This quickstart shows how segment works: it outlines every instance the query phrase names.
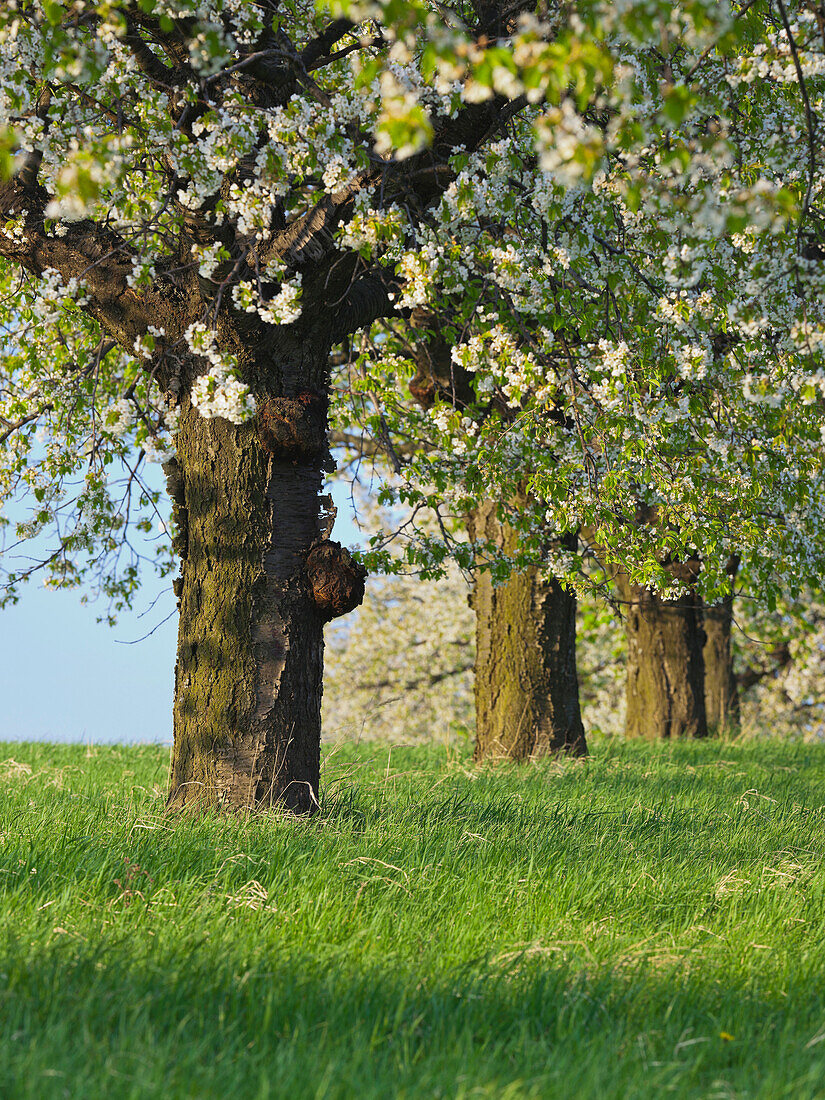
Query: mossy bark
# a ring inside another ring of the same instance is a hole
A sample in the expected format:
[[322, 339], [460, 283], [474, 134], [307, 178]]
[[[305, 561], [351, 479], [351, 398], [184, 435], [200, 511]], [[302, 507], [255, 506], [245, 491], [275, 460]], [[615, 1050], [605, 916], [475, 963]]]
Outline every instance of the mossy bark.
[[706, 637], [703, 651], [705, 676], [705, 699], [708, 729], [713, 735], [737, 734], [741, 727], [740, 707], [737, 683], [734, 671], [731, 638], [733, 611], [733, 597], [728, 597], [722, 603], [704, 608], [703, 618]]
[[[475, 758], [508, 758], [518, 760], [563, 751], [582, 756], [587, 750], [580, 710], [575, 650], [576, 597], [553, 579], [543, 580], [535, 567], [522, 572], [512, 574], [505, 583], [495, 587], [488, 572], [477, 575], [473, 598], [476, 621], [475, 693], [477, 726]], [[514, 551], [517, 536], [509, 526], [498, 519], [495, 506], [487, 503], [470, 520], [471, 537], [494, 541], [506, 551]]]
[[706, 737], [708, 733], [705, 705], [703, 646], [705, 639], [700, 601], [692, 593], [673, 601], [667, 601], [648, 590], [629, 583], [620, 575], [616, 580], [626, 611], [627, 653], [626, 736], [636, 738]]
[[204, 419], [190, 407], [183, 410], [178, 438], [179, 473], [187, 519], [182, 578], [174, 715], [174, 739], [169, 807], [240, 809], [277, 803], [300, 813], [317, 805], [320, 761], [320, 705], [322, 686], [323, 618], [312, 599], [303, 570], [306, 553], [321, 534], [321, 461], [292, 462], [275, 456], [262, 446], [254, 421], [237, 427], [220, 418]]

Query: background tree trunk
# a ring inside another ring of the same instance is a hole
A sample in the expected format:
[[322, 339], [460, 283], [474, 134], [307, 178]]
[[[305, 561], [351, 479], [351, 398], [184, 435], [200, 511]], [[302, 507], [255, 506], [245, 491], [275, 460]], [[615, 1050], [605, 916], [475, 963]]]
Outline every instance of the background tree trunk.
[[700, 601], [692, 594], [675, 601], [663, 600], [648, 590], [631, 584], [621, 575], [616, 578], [622, 600], [626, 603], [627, 659], [627, 691], [626, 736], [651, 739], [674, 737], [705, 737], [708, 733], [706, 716], [703, 653], [704, 636]]
[[317, 805], [320, 761], [320, 704], [322, 688], [323, 616], [314, 601], [303, 570], [307, 551], [321, 535], [321, 460], [302, 462], [277, 458], [261, 444], [256, 421], [237, 427], [222, 418], [205, 419], [189, 406], [182, 412], [178, 442], [178, 476], [185, 513], [181, 518], [182, 582], [174, 713], [174, 739], [169, 806], [242, 808], [279, 803], [300, 813]]
[[[495, 587], [488, 572], [478, 574], [473, 597], [477, 639], [475, 681], [477, 726], [475, 758], [506, 757], [519, 760], [560, 751], [581, 755], [587, 751], [581, 718], [575, 657], [576, 598], [554, 580], [542, 581], [535, 567], [521, 573], [512, 573], [505, 583]], [[487, 504], [477, 510], [470, 522], [470, 536], [497, 542], [507, 551], [515, 548], [516, 536], [509, 526], [498, 521], [495, 504]]]
[[717, 605], [704, 608], [703, 617], [706, 640], [703, 651], [705, 675], [705, 699], [708, 729], [713, 735], [735, 734], [739, 732], [741, 724], [738, 688], [734, 672], [731, 639], [733, 600], [732, 595]]

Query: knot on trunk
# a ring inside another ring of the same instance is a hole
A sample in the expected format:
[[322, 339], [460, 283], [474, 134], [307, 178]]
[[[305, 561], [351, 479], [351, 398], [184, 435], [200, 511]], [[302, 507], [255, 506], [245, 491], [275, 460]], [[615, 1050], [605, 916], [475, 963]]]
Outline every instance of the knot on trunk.
[[296, 461], [317, 458], [324, 455], [327, 447], [326, 428], [328, 401], [326, 395], [306, 391], [293, 398], [270, 398], [259, 405], [257, 416], [258, 436], [264, 448], [278, 458]]
[[349, 551], [335, 541], [324, 540], [315, 544], [308, 552], [305, 567], [305, 573], [311, 589], [314, 602], [326, 622], [354, 610], [362, 602], [365, 591], [366, 569], [352, 557]]

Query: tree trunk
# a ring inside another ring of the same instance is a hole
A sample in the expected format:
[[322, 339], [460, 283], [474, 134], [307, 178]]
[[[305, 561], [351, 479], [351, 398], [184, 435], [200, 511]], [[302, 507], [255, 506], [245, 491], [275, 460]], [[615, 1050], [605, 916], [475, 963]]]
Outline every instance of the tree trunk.
[[692, 593], [674, 601], [663, 600], [647, 589], [629, 585], [621, 575], [616, 580], [626, 608], [627, 651], [626, 736], [651, 739], [677, 737], [705, 737], [708, 733], [705, 705], [703, 654], [704, 635], [700, 601]]
[[[475, 758], [504, 757], [519, 760], [561, 751], [583, 756], [587, 750], [581, 717], [575, 655], [576, 597], [553, 579], [543, 582], [536, 567], [511, 575], [502, 585], [494, 586], [488, 572], [478, 574], [473, 597], [477, 638], [475, 680], [477, 726]], [[517, 537], [509, 526], [498, 521], [495, 506], [489, 503], [477, 510], [470, 523], [471, 537], [495, 541], [507, 551], [513, 551]]]
[[735, 734], [740, 730], [740, 710], [737, 683], [734, 673], [731, 640], [733, 597], [729, 596], [721, 603], [711, 607], [705, 606], [703, 615], [706, 640], [703, 651], [705, 674], [705, 700], [709, 732], [716, 735]]

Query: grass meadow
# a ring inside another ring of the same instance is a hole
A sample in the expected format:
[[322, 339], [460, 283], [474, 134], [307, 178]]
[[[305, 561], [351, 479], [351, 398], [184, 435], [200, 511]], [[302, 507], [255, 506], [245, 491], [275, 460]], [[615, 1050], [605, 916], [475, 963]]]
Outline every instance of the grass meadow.
[[588, 761], [475, 768], [464, 753], [438, 748], [350, 747], [327, 753], [323, 811], [310, 821], [273, 818], [170, 820], [162, 812], [168, 753], [160, 748], [0, 744], [0, 1096], [5, 1100], [176, 1098], [595, 1098], [678, 1097], [795, 1100], [825, 1095], [825, 746], [783, 742], [636, 744], [601, 741]]

